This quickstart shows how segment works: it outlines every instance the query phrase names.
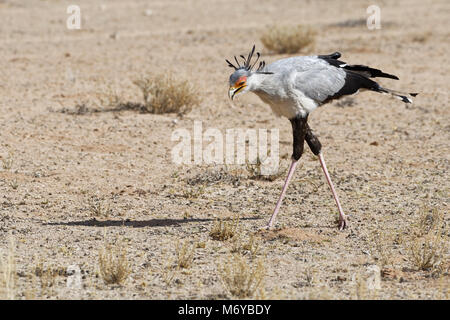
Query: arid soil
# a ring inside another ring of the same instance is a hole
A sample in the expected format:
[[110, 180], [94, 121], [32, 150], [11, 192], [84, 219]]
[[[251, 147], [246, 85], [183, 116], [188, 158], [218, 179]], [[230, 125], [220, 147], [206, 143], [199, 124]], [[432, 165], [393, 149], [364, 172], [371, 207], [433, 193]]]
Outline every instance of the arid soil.
[[[241, 256], [262, 280], [259, 286], [248, 292], [250, 298], [302, 299], [449, 299], [449, 191], [450, 111], [449, 107], [450, 71], [450, 3], [446, 0], [376, 1], [381, 10], [381, 29], [369, 30], [366, 25], [368, 1], [235, 1], [190, 0], [186, 1], [55, 1], [25, 1], [0, 0], [0, 256], [3, 268], [16, 266], [7, 288], [0, 289], [4, 297], [18, 299], [216, 299], [235, 297], [224, 283], [228, 267]], [[380, 79], [380, 83], [393, 89], [420, 93], [411, 106], [388, 96], [367, 92], [318, 108], [308, 121], [322, 141], [324, 155], [349, 220], [349, 229], [337, 231], [337, 210], [316, 157], [306, 148], [281, 210], [275, 230], [260, 231], [272, 213], [290, 161], [292, 135], [289, 121], [275, 116], [267, 105], [251, 94], [239, 96], [231, 106], [227, 96], [229, 69], [224, 59], [247, 53], [255, 43], [267, 64], [285, 56], [266, 51], [259, 38], [268, 27], [281, 24], [294, 25], [301, 23], [317, 30], [315, 49], [301, 54], [328, 54], [339, 50], [343, 61], [373, 66], [398, 76], [401, 80]], [[284, 173], [272, 181], [255, 178], [245, 166], [177, 165], [172, 162], [172, 132], [182, 127], [192, 132], [194, 121], [202, 121], [203, 129], [216, 128], [224, 133], [229, 128], [278, 128], [280, 133], [280, 170]], [[157, 115], [110, 107], [115, 96], [125, 103], [143, 103], [142, 94], [133, 82], [141, 77], [167, 73], [192, 83], [202, 101], [181, 119], [175, 114]], [[106, 284], [98, 257], [103, 247], [125, 248], [129, 275], [121, 284]], [[240, 217], [232, 239], [215, 241], [210, 234], [218, 219], [232, 220]], [[81, 7], [81, 30], [67, 30], [67, 6], [75, 3]], [[193, 244], [193, 260], [185, 269], [180, 266], [182, 244]], [[438, 224], [438, 232], [430, 246], [425, 247], [417, 240]], [[433, 260], [432, 266], [421, 268], [413, 254], [424, 252]], [[69, 266], [81, 269], [81, 282], [73, 285]]]

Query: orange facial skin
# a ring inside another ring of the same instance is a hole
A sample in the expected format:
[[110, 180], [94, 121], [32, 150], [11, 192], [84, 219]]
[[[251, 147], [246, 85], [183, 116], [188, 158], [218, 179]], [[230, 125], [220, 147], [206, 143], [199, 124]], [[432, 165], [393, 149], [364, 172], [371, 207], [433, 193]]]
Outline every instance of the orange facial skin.
[[245, 84], [247, 79], [247, 77], [246, 76], [242, 76], [235, 82], [234, 87], [235, 88], [237, 88]]

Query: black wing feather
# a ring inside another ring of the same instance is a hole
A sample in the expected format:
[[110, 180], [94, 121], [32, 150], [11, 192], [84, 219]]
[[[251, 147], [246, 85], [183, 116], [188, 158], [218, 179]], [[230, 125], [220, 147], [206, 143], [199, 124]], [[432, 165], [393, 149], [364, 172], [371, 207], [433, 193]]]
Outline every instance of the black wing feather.
[[363, 65], [349, 65], [345, 62], [339, 60], [337, 59], [341, 56], [339, 52], [336, 52], [330, 55], [319, 55], [318, 58], [324, 60], [331, 65], [358, 73], [362, 75], [370, 78], [381, 77], [399, 80], [397, 76], [391, 74], [385, 73], [378, 69], [373, 68]]
[[327, 98], [323, 103], [329, 102], [331, 100], [337, 99], [345, 95], [355, 94], [358, 90], [362, 89], [366, 89], [379, 92], [380, 88], [379, 84], [358, 73], [349, 70], [345, 70], [346, 74], [344, 86], [337, 92], [331, 96], [327, 97]]

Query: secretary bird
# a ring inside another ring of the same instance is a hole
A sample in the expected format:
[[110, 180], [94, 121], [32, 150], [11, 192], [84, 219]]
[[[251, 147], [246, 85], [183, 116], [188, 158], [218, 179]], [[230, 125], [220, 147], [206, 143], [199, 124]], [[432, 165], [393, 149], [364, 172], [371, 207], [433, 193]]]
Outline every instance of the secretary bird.
[[382, 77], [398, 80], [398, 77], [364, 65], [351, 65], [339, 60], [341, 55], [338, 51], [329, 55], [306, 56], [292, 57], [278, 60], [266, 66], [265, 62], [261, 61], [256, 70], [253, 70], [260, 57], [260, 52], [256, 53], [256, 60], [252, 63], [252, 58], [255, 52], [255, 45], [247, 57], [240, 56], [243, 60], [241, 65], [235, 55], [236, 65], [227, 60], [228, 66], [235, 70], [229, 79], [229, 96], [232, 100], [237, 93], [252, 92], [259, 96], [262, 101], [269, 105], [276, 115], [288, 118], [291, 122], [293, 134], [293, 148], [292, 161], [283, 187], [275, 208], [266, 228], [271, 228], [274, 223], [290, 181], [293, 175], [298, 161], [303, 153], [305, 140], [311, 150], [318, 158], [330, 188], [339, 211], [339, 230], [346, 229], [348, 223], [328, 171], [321, 151], [322, 147], [318, 139], [313, 133], [307, 122], [309, 114], [319, 106], [338, 98], [348, 95], [355, 94], [360, 90], [368, 90], [391, 95], [401, 100], [405, 103], [412, 103], [412, 98], [418, 93], [403, 93], [385, 88], [369, 78]]

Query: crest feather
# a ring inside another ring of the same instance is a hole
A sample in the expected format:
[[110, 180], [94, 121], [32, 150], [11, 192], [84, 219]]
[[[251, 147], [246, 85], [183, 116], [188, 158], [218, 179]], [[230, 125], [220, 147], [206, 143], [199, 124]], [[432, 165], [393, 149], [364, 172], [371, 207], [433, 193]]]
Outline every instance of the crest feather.
[[[243, 60], [244, 64], [241, 66], [236, 56], [234, 56], [235, 62], [236, 60], [236, 65], [232, 64], [228, 59], [224, 60], [228, 63], [228, 66], [235, 69], [236, 70], [240, 69], [244, 69], [251, 72], [259, 60], [261, 56], [260, 52], [256, 52], [256, 60], [251, 65], [251, 61], [255, 52], [255, 44], [246, 59], [245, 56], [241, 55], [240, 56]], [[267, 72], [261, 71], [264, 69], [265, 65], [265, 61], [261, 61], [258, 67], [255, 72], [258, 73], [268, 74], [272, 74], [271, 72]]]

